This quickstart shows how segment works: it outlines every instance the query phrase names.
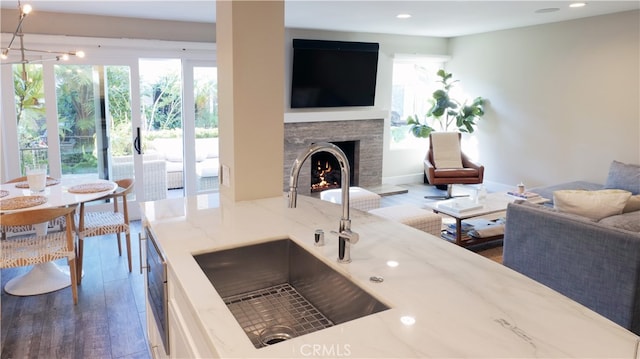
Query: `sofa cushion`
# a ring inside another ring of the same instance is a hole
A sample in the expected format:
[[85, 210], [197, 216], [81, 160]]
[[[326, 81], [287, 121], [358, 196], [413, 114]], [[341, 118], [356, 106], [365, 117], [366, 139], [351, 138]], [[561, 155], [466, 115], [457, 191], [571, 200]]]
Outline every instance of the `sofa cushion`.
[[608, 189], [606, 190], [591, 191], [577, 190], [563, 190], [555, 191], [553, 195], [554, 201], [554, 208], [560, 211], [570, 213], [581, 215], [596, 221], [609, 216], [621, 214], [631, 194], [629, 191], [614, 189]]
[[173, 172], [182, 172], [183, 170], [183, 166], [182, 162], [177, 162], [167, 161], [166, 164], [166, 171], [170, 173]]
[[629, 231], [636, 232], [640, 233], [640, 211], [635, 211], [633, 212], [625, 213], [604, 218], [598, 222], [601, 224], [606, 225], [622, 229]]
[[183, 162], [182, 139], [180, 138], [157, 138], [153, 140], [153, 145], [156, 151], [163, 154], [165, 160], [169, 162]]
[[196, 141], [196, 158], [202, 158], [201, 160], [213, 158], [219, 158], [219, 149], [218, 138], [197, 138]]
[[203, 161], [196, 164], [196, 173], [198, 177], [215, 177], [219, 175], [219, 158], [210, 158], [212, 159], [207, 159]]
[[623, 213], [633, 212], [636, 211], [640, 211], [640, 195], [635, 195], [630, 197], [625, 206], [623, 210]]
[[617, 161], [613, 161], [610, 166], [608, 176], [604, 188], [611, 189], [620, 189], [628, 191], [635, 195], [640, 194], [640, 165], [627, 164]]

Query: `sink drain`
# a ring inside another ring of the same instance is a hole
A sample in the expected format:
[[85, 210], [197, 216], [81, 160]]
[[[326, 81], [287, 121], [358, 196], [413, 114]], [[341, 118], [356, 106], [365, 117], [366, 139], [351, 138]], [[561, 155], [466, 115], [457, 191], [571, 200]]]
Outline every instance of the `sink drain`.
[[295, 335], [294, 331], [289, 327], [282, 325], [275, 325], [264, 329], [260, 334], [260, 340], [262, 344], [266, 346], [271, 345], [293, 338]]

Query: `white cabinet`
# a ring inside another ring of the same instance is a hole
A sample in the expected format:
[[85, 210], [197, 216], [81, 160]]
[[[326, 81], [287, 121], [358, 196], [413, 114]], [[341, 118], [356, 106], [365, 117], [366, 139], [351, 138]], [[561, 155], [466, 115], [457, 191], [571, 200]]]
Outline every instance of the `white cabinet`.
[[146, 313], [147, 333], [150, 350], [153, 358], [156, 359], [165, 359], [169, 357], [165, 352], [160, 334], [157, 327], [156, 323], [148, 303], [147, 302], [146, 309]]
[[169, 332], [171, 353], [169, 354], [173, 358], [215, 358], [219, 357], [213, 347], [208, 343], [202, 329], [198, 324], [188, 301], [185, 293], [179, 285], [169, 265], [168, 275], [169, 291]]
[[[152, 311], [149, 296], [149, 285], [147, 276], [145, 275], [146, 316], [148, 339], [153, 359], [176, 358], [214, 358], [218, 357], [214, 348], [210, 345], [197, 321], [185, 294], [171, 270], [171, 266], [167, 264], [167, 295], [164, 299], [168, 301], [167, 309], [168, 313], [167, 323], [169, 336], [168, 345], [170, 353], [166, 354], [162, 339], [162, 335], [155, 317]], [[143, 256], [145, 264], [147, 255], [146, 250], [150, 239], [141, 237], [141, 252], [145, 252]], [[145, 231], [149, 238], [152, 232]], [[148, 267], [143, 270], [148, 271]]]

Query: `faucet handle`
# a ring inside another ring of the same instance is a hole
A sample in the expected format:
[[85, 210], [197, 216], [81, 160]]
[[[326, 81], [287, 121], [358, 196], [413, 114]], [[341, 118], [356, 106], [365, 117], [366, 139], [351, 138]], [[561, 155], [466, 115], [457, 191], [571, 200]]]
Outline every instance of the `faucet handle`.
[[345, 229], [340, 232], [339, 232], [332, 230], [331, 233], [338, 235], [339, 238], [342, 238], [347, 240], [352, 244], [356, 244], [359, 240], [359, 234], [350, 230], [351, 229]]

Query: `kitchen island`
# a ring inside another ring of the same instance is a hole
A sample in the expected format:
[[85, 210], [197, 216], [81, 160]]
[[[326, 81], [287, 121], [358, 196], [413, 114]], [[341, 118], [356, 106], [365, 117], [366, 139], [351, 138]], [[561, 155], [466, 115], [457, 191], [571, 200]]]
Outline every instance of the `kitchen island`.
[[[351, 210], [352, 230], [360, 234], [360, 241], [351, 247], [352, 263], [337, 264], [338, 240], [330, 231], [336, 230], [342, 211], [341, 206], [299, 195], [297, 208], [287, 208], [286, 197], [228, 203], [214, 194], [142, 203], [143, 219], [165, 256], [168, 268], [170, 357], [280, 358], [291, 357], [412, 358], [472, 357], [477, 358], [638, 358], [639, 337], [587, 308], [518, 273], [468, 250], [421, 231], [356, 210]], [[261, 348], [255, 348], [195, 260], [194, 255], [288, 237], [387, 305], [390, 309]], [[150, 341], [155, 357], [165, 357], [153, 316], [147, 313]], [[314, 247], [314, 231], [324, 229], [326, 246]], [[371, 281], [370, 277], [382, 277], [383, 282]]]

